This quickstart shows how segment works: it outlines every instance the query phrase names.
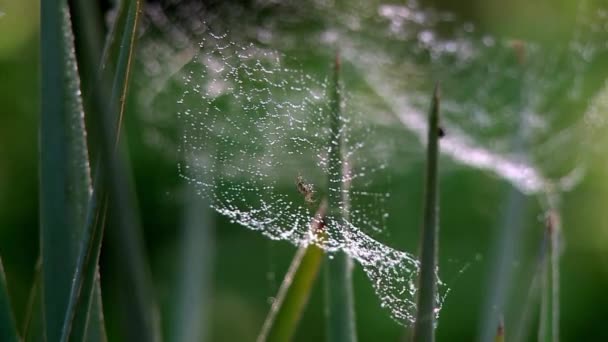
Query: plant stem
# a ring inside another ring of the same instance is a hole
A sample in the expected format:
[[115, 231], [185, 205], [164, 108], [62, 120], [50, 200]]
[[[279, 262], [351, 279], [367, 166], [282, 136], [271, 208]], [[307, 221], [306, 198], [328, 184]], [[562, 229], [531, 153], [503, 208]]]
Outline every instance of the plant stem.
[[419, 284], [417, 302], [417, 308], [413, 339], [415, 341], [434, 341], [434, 335], [437, 298], [437, 263], [439, 227], [438, 222], [438, 161], [439, 139], [439, 86], [435, 85], [429, 117], [427, 147], [427, 154], [424, 215], [423, 220], [420, 255], [421, 267], [419, 277]]
[[[288, 341], [292, 338], [307, 302], [318, 273], [323, 257], [323, 250], [314, 244], [310, 244], [305, 246], [301, 246], [297, 251], [284, 278], [278, 293], [273, 303], [260, 334], [257, 339], [258, 342], [269, 341]], [[324, 234], [322, 233], [327, 207], [327, 201], [323, 200], [310, 226], [310, 230], [315, 234]]]
[[15, 322], [10, 303], [9, 298], [7, 283], [3, 266], [1, 257], [0, 259], [0, 340], [8, 342], [18, 342], [19, 338], [16, 327]]
[[[325, 292], [326, 306], [327, 340], [331, 342], [342, 341], [356, 341], [352, 280], [352, 260], [343, 252], [336, 252], [326, 256], [325, 267]], [[339, 55], [336, 53], [335, 65], [332, 83], [329, 88], [329, 108], [330, 126], [328, 178], [328, 201], [329, 215], [339, 229], [345, 227], [345, 204], [343, 196], [348, 190], [343, 182], [343, 170], [342, 139], [343, 121], [341, 115], [341, 102], [339, 84], [340, 62]], [[345, 232], [336, 232], [337, 235]]]
[[541, 313], [538, 337], [538, 341], [548, 341], [555, 342], [559, 341], [559, 245], [560, 227], [559, 216], [557, 212], [553, 210], [548, 213], [546, 224], [546, 235], [548, 239], [548, 249], [544, 259], [542, 295], [541, 304]]

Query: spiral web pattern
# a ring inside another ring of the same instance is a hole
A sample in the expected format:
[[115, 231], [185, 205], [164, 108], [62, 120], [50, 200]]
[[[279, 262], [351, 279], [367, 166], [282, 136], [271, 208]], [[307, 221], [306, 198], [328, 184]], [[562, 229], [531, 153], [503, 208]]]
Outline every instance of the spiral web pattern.
[[[389, 309], [393, 318], [400, 323], [412, 322], [415, 312], [416, 280], [419, 269], [418, 261], [410, 254], [393, 249], [375, 240], [371, 235], [381, 231], [387, 214], [380, 209], [390, 194], [367, 191], [368, 186], [385, 168], [384, 164], [375, 164], [376, 159], [368, 157], [375, 148], [368, 138], [374, 134], [370, 124], [357, 115], [346, 111], [341, 123], [340, 136], [344, 149], [343, 154], [346, 164], [342, 182], [351, 184], [348, 194], [353, 203], [346, 208], [349, 221], [338, 220], [330, 215], [326, 218], [322, 239], [308, 230], [327, 183], [329, 143], [329, 137], [326, 92], [329, 82], [316, 80], [296, 67], [286, 66], [285, 58], [276, 52], [251, 45], [242, 46], [230, 40], [227, 34], [219, 35], [208, 33], [200, 44], [200, 50], [183, 71], [186, 91], [178, 101], [180, 121], [184, 126], [181, 148], [187, 160], [179, 165], [181, 176], [196, 188], [199, 193], [213, 199], [213, 208], [233, 222], [259, 232], [272, 239], [288, 241], [297, 246], [314, 244], [329, 252], [343, 251], [360, 264], [370, 280], [384, 307]], [[297, 190], [302, 185], [315, 190], [310, 198]]]

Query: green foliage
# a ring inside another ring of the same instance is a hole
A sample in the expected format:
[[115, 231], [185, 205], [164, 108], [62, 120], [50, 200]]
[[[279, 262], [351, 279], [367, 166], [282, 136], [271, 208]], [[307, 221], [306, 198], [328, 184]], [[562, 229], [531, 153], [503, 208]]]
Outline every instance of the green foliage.
[[[98, 76], [100, 83], [87, 82], [87, 93], [94, 99], [87, 102], [87, 109], [106, 118], [115, 117], [114, 129], [106, 129], [100, 134], [102, 167], [96, 168], [95, 183], [91, 184], [89, 162], [78, 68], [71, 21], [67, 4], [62, 1], [42, 2], [41, 31], [42, 70], [41, 161], [41, 218], [42, 288], [44, 301], [39, 305], [37, 285], [33, 290], [32, 304], [28, 320], [27, 337], [37, 340], [40, 333], [29, 329], [38, 327], [38, 306], [44, 311], [45, 338], [50, 340], [101, 341], [106, 340], [101, 297], [98, 262], [103, 238], [108, 193], [116, 203], [121, 193], [113, 190], [126, 187], [118, 175], [107, 170], [117, 170], [115, 149], [108, 147], [116, 144], [124, 106], [139, 8], [139, 1], [123, 1], [107, 49], [106, 62], [113, 58], [111, 68], [95, 68], [103, 71]], [[146, 306], [130, 319], [138, 323], [140, 318], [144, 323], [133, 327], [150, 341], [159, 335], [154, 328], [154, 310]], [[90, 52], [77, 61], [86, 68], [92, 69], [99, 58]], [[135, 284], [143, 288], [148, 287], [141, 278], [136, 278]], [[108, 103], [101, 108], [92, 109], [92, 104]], [[85, 31], [99, 28], [81, 25]], [[126, 263], [144, 270], [140, 264]], [[153, 303], [150, 297], [140, 303]], [[109, 128], [109, 125], [99, 124], [99, 128]], [[122, 205], [122, 210], [134, 207]], [[110, 102], [103, 100], [109, 94]], [[131, 261], [142, 260], [132, 257]]]

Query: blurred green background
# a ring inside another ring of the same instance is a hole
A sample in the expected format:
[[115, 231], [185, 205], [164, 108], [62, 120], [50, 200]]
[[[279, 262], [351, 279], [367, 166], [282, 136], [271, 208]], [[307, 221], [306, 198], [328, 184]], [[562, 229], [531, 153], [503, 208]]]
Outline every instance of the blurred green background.
[[[583, 176], [571, 190], [559, 193], [564, 239], [561, 263], [561, 330], [563, 341], [608, 340], [603, 323], [608, 314], [608, 219], [604, 208], [608, 200], [606, 120], [608, 105], [608, 8], [599, 1], [488, 1], [426, 1], [407, 4], [410, 13], [428, 13], [418, 19], [391, 17], [379, 1], [243, 2], [150, 2], [144, 13], [125, 127], [154, 286], [161, 304], [163, 332], [170, 331], [172, 302], [177, 274], [200, 266], [209, 271], [205, 325], [209, 341], [250, 341], [256, 337], [296, 247], [287, 243], [271, 241], [256, 232], [245, 229], [208, 210], [207, 230], [201, 238], [204, 260], [188, 260], [187, 267], [179, 266], [186, 206], [193, 201], [178, 174], [179, 123], [176, 118], [175, 101], [184, 90], [179, 83], [179, 61], [171, 72], [169, 62], [180, 59], [179, 52], [198, 42], [192, 23], [203, 19], [233, 33], [236, 40], [264, 45], [299, 61], [304, 72], [323, 79], [333, 52], [319, 42], [327, 31], [352, 40], [336, 43], [379, 52], [378, 63], [388, 63], [387, 70], [378, 67], [375, 76], [402, 80], [401, 90], [424, 112], [432, 82], [440, 79], [447, 102], [445, 120], [449, 136], [450, 129], [502, 154], [521, 153], [547, 177], [556, 180], [578, 169]], [[440, 273], [450, 290], [442, 310], [437, 332], [439, 340], [472, 340], [478, 336], [496, 248], [496, 239], [505, 230], [521, 231], [515, 242], [518, 247], [509, 265], [514, 276], [505, 311], [507, 331], [519, 321], [540, 246], [546, 202], [543, 194], [525, 195], [501, 178], [442, 157], [441, 202]], [[0, 120], [0, 247], [16, 317], [21, 326], [38, 252], [37, 150], [39, 99], [39, 3], [31, 0], [0, 0]], [[396, 142], [394, 159], [390, 182], [381, 180], [376, 190], [392, 192], [386, 210], [391, 215], [381, 241], [401, 250], [416, 252], [422, 205], [423, 149], [403, 126], [387, 128], [384, 137]], [[357, 330], [361, 341], [395, 341], [405, 334], [403, 327], [395, 323], [381, 306], [362, 270], [354, 268]], [[109, 340], [120, 340], [118, 316], [112, 305], [118, 285], [109, 275], [119, 267], [102, 253], [101, 278]], [[324, 335], [322, 292], [317, 285], [295, 339], [301, 341], [320, 340]], [[367, 84], [356, 57], [346, 61], [345, 86], [360, 108], [374, 108], [373, 85]], [[468, 60], [419, 44], [425, 31], [480, 52]], [[543, 129], [526, 129], [530, 124], [519, 112], [538, 112]], [[490, 124], [475, 123], [470, 111], [488, 108]], [[521, 62], [516, 42], [524, 42], [526, 60]], [[150, 93], [148, 85], [162, 78], [156, 93]], [[433, 22], [431, 12], [447, 14]], [[529, 339], [535, 339], [535, 328], [530, 329]], [[522, 72], [512, 79], [503, 75]], [[400, 36], [409, 29], [417, 34]], [[494, 49], [487, 44], [491, 37]]]

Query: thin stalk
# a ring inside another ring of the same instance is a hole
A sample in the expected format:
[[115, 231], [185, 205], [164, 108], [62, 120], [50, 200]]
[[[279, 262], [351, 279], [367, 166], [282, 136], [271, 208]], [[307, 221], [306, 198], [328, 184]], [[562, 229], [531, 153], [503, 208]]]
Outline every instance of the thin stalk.
[[3, 266], [1, 258], [0, 259], [0, 341], [13, 342], [18, 342], [19, 338], [16, 327], [15, 322], [10, 303], [9, 298], [7, 283]]
[[[327, 340], [331, 342], [341, 341], [356, 341], [352, 279], [352, 261], [349, 256], [342, 252], [336, 252], [326, 256], [325, 265], [325, 290], [326, 310]], [[336, 53], [333, 78], [329, 88], [329, 108], [330, 126], [328, 178], [328, 209], [329, 215], [340, 227], [344, 227], [344, 200], [343, 167], [342, 138], [343, 122], [341, 110], [340, 83], [340, 58]]]
[[36, 263], [33, 282], [30, 290], [22, 327], [22, 333], [23, 341], [27, 342], [30, 341], [44, 341], [44, 330], [42, 298], [42, 264], [40, 256]]
[[[490, 258], [492, 261], [490, 267], [488, 280], [486, 285], [487, 293], [485, 297], [479, 320], [479, 341], [490, 341], [494, 335], [495, 327], [499, 320], [499, 316], [502, 312], [506, 312], [506, 305], [508, 298], [508, 294], [513, 284], [514, 272], [512, 264], [516, 257], [522, 237], [524, 225], [524, 219], [528, 198], [518, 189], [511, 187], [508, 191], [504, 213], [491, 250], [494, 255]], [[508, 85], [511, 89], [513, 102], [519, 110], [520, 117], [525, 113], [526, 102], [531, 92], [525, 87], [526, 47], [523, 41], [514, 41], [511, 46], [514, 54], [512, 56], [519, 65], [516, 75]], [[526, 148], [526, 143], [529, 139], [526, 135], [525, 122], [522, 118], [518, 129], [512, 140], [515, 151], [523, 153]]]
[[439, 233], [438, 214], [439, 210], [438, 201], [438, 164], [439, 142], [439, 86], [435, 85], [429, 117], [427, 145], [427, 155], [424, 211], [420, 251], [420, 259], [421, 267], [419, 277], [419, 290], [417, 300], [417, 309], [413, 337], [413, 341], [420, 342], [435, 341], [435, 327], [437, 288], [437, 271], [438, 237]]
[[541, 307], [538, 340], [544, 342], [555, 342], [559, 341], [559, 262], [560, 252], [559, 248], [560, 230], [560, 220], [557, 211], [551, 211], [548, 215], [546, 222], [546, 233], [549, 241], [547, 254], [544, 261], [542, 292], [541, 295]]
[[[183, 220], [179, 245], [179, 256], [176, 268], [178, 269], [172, 302], [171, 324], [167, 340], [175, 342], [204, 341], [208, 335], [211, 300], [211, 285], [213, 277], [212, 266], [213, 266], [215, 221], [210, 204], [209, 199], [197, 195], [195, 190], [187, 186], [183, 190], [185, 207], [183, 214]], [[197, 266], [193, 267], [192, 261], [196, 261]]]
[[[299, 322], [306, 305], [319, 271], [321, 263], [324, 253], [322, 249], [312, 243], [305, 246], [301, 246], [296, 252], [287, 272], [258, 337], [256, 342], [273, 341], [271, 342], [287, 341], [291, 340]], [[322, 234], [327, 207], [327, 201], [324, 200], [319, 207], [310, 225], [310, 230], [312, 234]]]
[[[66, 325], [68, 321], [73, 326], [66, 326], [65, 336], [70, 336], [69, 340], [79, 341], [84, 340], [90, 340], [88, 331], [98, 331], [98, 336], [105, 336], [105, 325], [103, 319], [102, 300], [96, 300], [95, 295], [101, 296], [101, 292], [99, 274], [99, 260], [105, 224], [107, 201], [106, 197], [100, 201], [104, 205], [101, 209], [96, 207], [97, 199], [93, 193], [90, 203], [90, 212], [95, 215], [93, 221], [85, 228], [86, 240], [83, 236], [83, 242], [74, 279], [72, 290], [73, 297], [71, 297], [69, 310], [66, 314]], [[95, 316], [99, 319], [94, 320]]]
[[538, 300], [540, 289], [543, 284], [544, 278], [544, 271], [548, 255], [550, 240], [551, 239], [546, 223], [543, 229], [543, 236], [539, 244], [538, 251], [535, 264], [532, 270], [532, 274], [530, 276], [531, 281], [528, 287], [525, 303], [519, 314], [519, 321], [515, 327], [513, 337], [511, 340], [516, 342], [528, 340], [530, 326], [533, 320], [532, 315], [537, 314], [537, 310], [539, 307], [540, 301]]

